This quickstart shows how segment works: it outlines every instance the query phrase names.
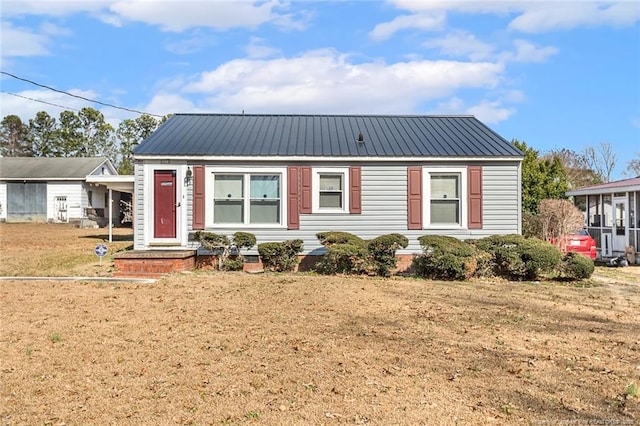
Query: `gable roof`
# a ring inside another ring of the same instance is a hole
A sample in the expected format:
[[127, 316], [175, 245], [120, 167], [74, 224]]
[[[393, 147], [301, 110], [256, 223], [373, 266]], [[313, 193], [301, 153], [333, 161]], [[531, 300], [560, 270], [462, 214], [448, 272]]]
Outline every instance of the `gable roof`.
[[0, 160], [0, 179], [5, 180], [84, 180], [87, 175], [92, 174], [95, 170], [104, 165], [112, 172], [115, 171], [109, 160], [105, 158], [95, 157], [84, 158], [36, 157], [2, 157]]
[[584, 187], [575, 189], [567, 192], [566, 194], [570, 196], [579, 195], [586, 195], [606, 193], [617, 192], [640, 191], [640, 175], [638, 177], [620, 180]]
[[[410, 116], [310, 115], [255, 115], [233, 114], [175, 114], [133, 150], [135, 156], [203, 156], [226, 157], [458, 157], [507, 157], [522, 158], [522, 153], [517, 148], [472, 116]], [[357, 142], [360, 132], [365, 141]]]

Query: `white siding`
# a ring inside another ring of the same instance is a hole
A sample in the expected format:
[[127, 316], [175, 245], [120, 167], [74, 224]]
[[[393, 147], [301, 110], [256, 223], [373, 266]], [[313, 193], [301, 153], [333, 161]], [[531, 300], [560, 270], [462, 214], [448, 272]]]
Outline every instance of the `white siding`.
[[0, 182], [0, 220], [6, 220], [7, 218], [7, 186], [6, 182]]
[[[145, 197], [144, 184], [144, 167], [142, 163], [136, 162], [134, 165], [134, 193], [133, 197], [134, 215], [134, 250], [143, 250], [146, 248], [144, 238], [145, 233], [144, 218]], [[146, 202], [151, 210], [152, 200]]]
[[79, 219], [84, 217], [84, 208], [86, 205], [86, 194], [83, 201], [83, 183], [79, 181], [71, 182], [53, 181], [47, 183], [47, 219], [50, 221], [55, 221], [57, 216], [55, 201], [57, 196], [67, 196], [67, 214], [69, 220]]

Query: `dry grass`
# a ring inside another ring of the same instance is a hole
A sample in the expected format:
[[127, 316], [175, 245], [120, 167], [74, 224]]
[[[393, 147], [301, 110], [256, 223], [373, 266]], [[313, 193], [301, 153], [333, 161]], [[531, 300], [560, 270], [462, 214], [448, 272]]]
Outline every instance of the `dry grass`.
[[376, 279], [277, 274], [205, 273], [171, 275], [154, 284], [29, 281], [0, 281], [0, 358], [0, 421], [4, 424], [528, 424], [633, 424], [640, 421], [640, 406], [629, 385], [640, 383], [640, 326], [637, 315], [640, 297], [636, 268], [625, 268], [624, 274], [582, 288], [555, 284], [509, 283], [455, 283], [402, 279]]
[[[108, 229], [81, 229], [68, 224], [19, 224], [1, 223], [0, 228], [0, 276], [67, 276], [71, 275], [86, 276], [109, 276], [113, 271], [113, 263], [111, 257], [115, 252], [133, 245], [132, 228], [113, 228], [113, 242], [108, 244]], [[95, 245], [105, 243], [109, 249], [108, 255], [104, 257], [101, 264], [100, 259], [94, 253]]]

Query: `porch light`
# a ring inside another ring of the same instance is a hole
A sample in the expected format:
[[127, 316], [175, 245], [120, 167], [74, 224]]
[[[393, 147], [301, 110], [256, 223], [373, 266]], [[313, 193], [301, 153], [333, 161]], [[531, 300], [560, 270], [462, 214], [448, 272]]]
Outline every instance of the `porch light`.
[[188, 167], [185, 175], [184, 182], [185, 186], [189, 186], [192, 182], [193, 173], [191, 168], [189, 167]]

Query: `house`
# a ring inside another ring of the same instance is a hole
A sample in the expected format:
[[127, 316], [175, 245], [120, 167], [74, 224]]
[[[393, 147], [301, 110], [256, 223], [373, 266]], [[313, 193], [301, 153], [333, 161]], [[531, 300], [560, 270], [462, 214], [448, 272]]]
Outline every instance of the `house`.
[[[49, 222], [66, 223], [92, 219], [103, 226], [107, 224], [109, 205], [109, 188], [97, 181], [105, 179], [109, 176], [116, 177], [118, 172], [107, 158], [44, 158], [22, 157], [0, 157], [0, 221], [13, 222]], [[115, 197], [111, 197], [115, 210], [119, 211], [119, 191]], [[115, 214], [112, 222], [117, 224], [120, 216]]]
[[389, 233], [401, 233], [410, 239], [410, 245], [399, 254], [409, 255], [421, 251], [416, 237], [428, 234], [445, 234], [465, 239], [521, 232], [521, 189], [520, 170], [523, 154], [510, 143], [472, 116], [254, 115], [237, 114], [175, 114], [135, 149], [135, 251], [194, 250], [200, 245], [192, 239], [193, 231], [204, 230], [229, 235], [241, 230], [256, 235], [258, 243], [291, 239], [303, 239], [305, 255], [321, 254], [324, 250], [315, 236], [320, 231], [348, 231], [366, 239]]
[[630, 245], [636, 252], [640, 252], [640, 176], [638, 177], [600, 184], [567, 191], [567, 195], [573, 197], [574, 203], [585, 215], [586, 228], [598, 244], [600, 257], [609, 258], [623, 254]]

